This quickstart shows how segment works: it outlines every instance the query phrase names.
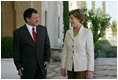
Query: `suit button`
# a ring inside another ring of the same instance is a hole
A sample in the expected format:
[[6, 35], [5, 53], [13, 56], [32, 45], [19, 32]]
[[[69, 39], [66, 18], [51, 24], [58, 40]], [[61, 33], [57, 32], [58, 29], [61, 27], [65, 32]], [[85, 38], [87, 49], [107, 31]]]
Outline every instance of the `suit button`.
[[73, 60], [73, 57], [70, 58]]
[[74, 47], [73, 44], [72, 47]]

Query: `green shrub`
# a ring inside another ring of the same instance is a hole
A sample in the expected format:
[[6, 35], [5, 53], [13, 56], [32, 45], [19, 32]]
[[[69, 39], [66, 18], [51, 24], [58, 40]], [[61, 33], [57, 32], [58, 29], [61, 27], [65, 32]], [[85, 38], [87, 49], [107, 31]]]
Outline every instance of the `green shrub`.
[[95, 48], [100, 48], [104, 46], [104, 45], [109, 46], [111, 46], [109, 41], [107, 40], [100, 40], [95, 43]]
[[117, 47], [115, 46], [113, 46], [109, 49], [108, 50], [106, 53], [106, 56], [109, 57], [115, 57], [116, 59], [117, 55]]
[[12, 48], [13, 37], [7, 36], [3, 37], [1, 39], [1, 57], [4, 58], [12, 58], [13, 57], [13, 53]]
[[107, 40], [100, 40], [96, 42], [95, 45], [95, 58], [99, 57], [100, 58], [108, 58], [111, 57], [109, 58], [113, 57], [111, 58], [115, 57], [116, 59], [117, 55], [117, 47], [115, 47], [111, 46], [110, 42]]

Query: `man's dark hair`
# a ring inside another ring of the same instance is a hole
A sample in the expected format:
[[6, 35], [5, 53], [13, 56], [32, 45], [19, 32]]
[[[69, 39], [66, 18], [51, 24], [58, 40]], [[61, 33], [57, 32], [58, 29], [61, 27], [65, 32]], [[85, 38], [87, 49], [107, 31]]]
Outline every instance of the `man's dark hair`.
[[24, 11], [24, 16], [23, 14], [25, 22], [27, 22], [26, 18], [29, 18], [30, 19], [32, 15], [32, 13], [38, 13], [37, 10], [36, 10], [33, 8], [29, 8]]

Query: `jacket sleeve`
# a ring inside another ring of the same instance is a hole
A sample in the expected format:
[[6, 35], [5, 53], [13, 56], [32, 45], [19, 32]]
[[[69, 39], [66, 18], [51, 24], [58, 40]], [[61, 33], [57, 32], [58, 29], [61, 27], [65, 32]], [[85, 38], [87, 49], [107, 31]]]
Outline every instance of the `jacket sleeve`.
[[88, 61], [88, 65], [87, 66], [88, 70], [93, 71], [94, 71], [94, 48], [93, 39], [93, 35], [91, 31], [92, 30], [89, 30], [87, 36], [87, 49]]
[[14, 31], [13, 36], [13, 56], [14, 62], [16, 66], [17, 70], [21, 68], [22, 66], [21, 67], [20, 54], [20, 38], [19, 37], [21, 36], [19, 36], [17, 31]]
[[45, 47], [44, 53], [45, 57], [45, 61], [49, 62], [50, 60], [51, 51], [49, 38], [46, 26], [45, 29], [45, 43], [44, 47]]
[[62, 56], [61, 63], [62, 63], [61, 68], [65, 68], [66, 64], [67, 51], [67, 41], [68, 35], [68, 31], [67, 31], [65, 36], [64, 45], [62, 52]]

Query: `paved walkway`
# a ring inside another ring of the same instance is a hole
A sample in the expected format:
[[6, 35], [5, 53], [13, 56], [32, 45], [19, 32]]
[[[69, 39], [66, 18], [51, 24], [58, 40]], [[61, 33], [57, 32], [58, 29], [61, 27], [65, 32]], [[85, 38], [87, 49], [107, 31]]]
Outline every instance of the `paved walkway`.
[[[93, 79], [117, 79], [117, 59], [115, 58], [97, 58], [95, 61], [95, 69]], [[13, 61], [12, 57], [11, 59], [2, 59], [1, 62], [1, 78], [4, 79], [19, 79], [19, 76], [17, 75], [17, 71], [13, 62]], [[66, 78], [62, 77], [60, 73], [61, 67], [60, 68], [61, 64], [60, 62], [54, 62], [51, 60], [48, 70], [47, 80], [48, 79], [66, 79], [67, 77]]]

